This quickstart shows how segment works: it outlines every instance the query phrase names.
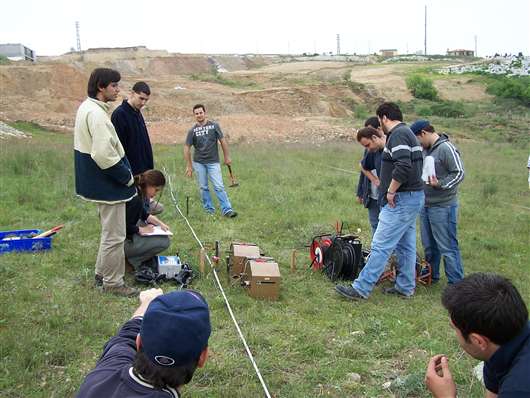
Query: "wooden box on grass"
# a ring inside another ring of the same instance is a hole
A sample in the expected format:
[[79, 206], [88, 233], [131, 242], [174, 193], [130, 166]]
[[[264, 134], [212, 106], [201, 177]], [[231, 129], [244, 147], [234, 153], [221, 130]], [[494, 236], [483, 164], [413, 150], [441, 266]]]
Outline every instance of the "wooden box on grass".
[[258, 246], [254, 244], [250, 243], [232, 243], [230, 247], [230, 255], [228, 259], [228, 271], [231, 278], [238, 278], [243, 272], [247, 259], [260, 258], [260, 250]]
[[277, 263], [268, 259], [256, 259], [247, 261], [244, 273], [245, 284], [250, 296], [256, 298], [274, 300], [278, 300], [281, 280], [281, 277], [279, 267]]

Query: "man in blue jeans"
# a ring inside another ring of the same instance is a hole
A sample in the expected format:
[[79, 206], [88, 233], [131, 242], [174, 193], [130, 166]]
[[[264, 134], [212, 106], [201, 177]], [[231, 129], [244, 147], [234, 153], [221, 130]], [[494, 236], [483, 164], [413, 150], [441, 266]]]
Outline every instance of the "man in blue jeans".
[[[208, 178], [212, 184], [220, 205], [223, 216], [231, 218], [236, 217], [238, 213], [233, 210], [227, 194], [224, 187], [221, 170], [218, 149], [218, 141], [223, 151], [224, 161], [225, 165], [231, 165], [231, 160], [229, 155], [228, 146], [218, 123], [211, 121], [206, 118], [206, 113], [204, 105], [198, 104], [192, 108], [197, 122], [188, 132], [184, 148], [184, 157], [187, 163], [186, 174], [190, 178], [194, 169], [197, 174], [197, 179], [199, 184], [203, 206], [208, 213], [213, 214], [215, 210], [210, 193], [208, 183]], [[192, 162], [190, 146], [194, 146], [193, 162]]]
[[441, 258], [444, 257], [445, 271], [449, 285], [455, 283], [463, 279], [464, 275], [460, 251], [457, 238], [457, 225], [458, 203], [457, 195], [458, 185], [464, 180], [464, 167], [458, 150], [449, 140], [446, 134], [438, 134], [428, 120], [418, 120], [411, 125], [411, 129], [418, 139], [425, 151], [425, 166], [429, 163], [427, 157], [432, 157], [431, 161], [434, 165], [434, 170], [426, 170], [430, 167], [424, 167], [423, 178], [425, 182], [425, 205], [420, 214], [421, 236], [426, 260], [432, 267], [432, 275], [433, 283], [439, 282], [440, 274], [440, 266]]
[[421, 178], [423, 161], [421, 147], [412, 131], [402, 122], [403, 118], [402, 113], [397, 105], [389, 101], [379, 106], [376, 112], [383, 130], [387, 136], [382, 158], [380, 185], [381, 192], [387, 192], [382, 196], [383, 201], [377, 228], [372, 240], [371, 253], [367, 263], [359, 275], [351, 285], [336, 285], [335, 290], [341, 295], [350, 299], [367, 299], [383, 272], [391, 254], [395, 251], [399, 267], [394, 288], [384, 289], [385, 293], [407, 298], [411, 297], [415, 292], [416, 274], [415, 268], [416, 258], [416, 219], [424, 204], [423, 182]]

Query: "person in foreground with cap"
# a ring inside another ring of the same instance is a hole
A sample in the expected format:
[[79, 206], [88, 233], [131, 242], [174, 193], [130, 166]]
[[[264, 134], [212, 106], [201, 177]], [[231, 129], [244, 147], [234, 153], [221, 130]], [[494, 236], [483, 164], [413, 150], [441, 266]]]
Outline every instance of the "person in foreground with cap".
[[464, 178], [464, 167], [459, 151], [444, 133], [437, 133], [429, 121], [420, 119], [414, 122], [410, 127], [423, 148], [425, 157], [423, 172], [425, 199], [425, 205], [420, 213], [421, 237], [426, 260], [432, 266], [432, 279], [434, 284], [440, 280], [440, 263], [443, 256], [445, 271], [449, 285], [464, 279], [464, 271], [457, 237], [458, 201], [458, 187]]
[[179, 388], [190, 382], [197, 367], [203, 367], [207, 359], [208, 351], [208, 341], [211, 329], [208, 304], [198, 292], [190, 290], [179, 291], [163, 294], [162, 289], [150, 289], [139, 293], [140, 304], [130, 320], [123, 325], [117, 334], [108, 341], [96, 366], [86, 377], [79, 390], [77, 397], [81, 398], [120, 397], [130, 398], [149, 397], [180, 397]]

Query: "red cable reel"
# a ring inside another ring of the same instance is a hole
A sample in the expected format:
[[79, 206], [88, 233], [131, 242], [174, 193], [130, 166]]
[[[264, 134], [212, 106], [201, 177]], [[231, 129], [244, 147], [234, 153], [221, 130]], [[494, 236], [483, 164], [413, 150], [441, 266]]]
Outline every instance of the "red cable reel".
[[332, 235], [321, 235], [313, 238], [310, 248], [310, 253], [311, 265], [314, 270], [321, 270], [324, 265], [324, 257], [327, 251], [332, 243]]

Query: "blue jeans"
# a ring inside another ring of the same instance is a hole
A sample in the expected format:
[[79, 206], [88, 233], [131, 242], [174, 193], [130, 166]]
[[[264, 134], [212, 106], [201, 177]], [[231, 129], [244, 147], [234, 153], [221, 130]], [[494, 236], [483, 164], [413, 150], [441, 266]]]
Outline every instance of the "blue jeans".
[[424, 207], [420, 213], [421, 237], [426, 260], [431, 265], [433, 274], [433, 280], [438, 280], [440, 277], [440, 266], [441, 258], [444, 258], [445, 271], [447, 278], [449, 284], [455, 283], [464, 278], [463, 267], [457, 237], [457, 226], [458, 204], [448, 206], [438, 206]]
[[414, 295], [416, 280], [416, 272], [415, 268], [416, 258], [416, 219], [424, 204], [424, 191], [412, 191], [410, 192], [397, 192], [395, 198], [396, 207], [392, 208], [387, 204], [381, 209], [377, 229], [373, 237], [370, 255], [368, 261], [356, 280], [352, 282], [352, 287], [361, 295], [367, 299], [383, 272], [391, 254], [395, 251], [399, 269], [396, 279], [395, 288], [404, 295]]
[[192, 164], [197, 176], [197, 180], [199, 185], [202, 203], [205, 210], [211, 213], [215, 211], [209, 189], [208, 182], [208, 178], [211, 182], [220, 205], [221, 209], [223, 215], [232, 210], [231, 204], [226, 193], [223, 182], [220, 163], [200, 164], [202, 163], [193, 162]]
[[375, 199], [370, 198], [368, 209], [369, 220], [372, 230], [372, 236], [374, 235], [378, 225], [379, 219], [380, 208], [378, 200], [373, 200]]

